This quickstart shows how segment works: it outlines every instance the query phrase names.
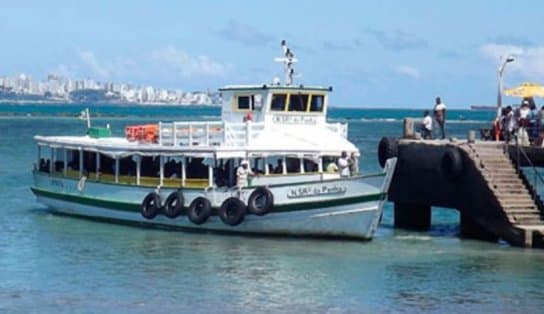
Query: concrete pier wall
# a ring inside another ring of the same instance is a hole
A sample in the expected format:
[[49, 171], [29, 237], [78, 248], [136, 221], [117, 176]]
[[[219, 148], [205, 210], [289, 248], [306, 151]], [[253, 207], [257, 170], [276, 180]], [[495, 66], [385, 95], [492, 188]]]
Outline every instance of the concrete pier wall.
[[[479, 158], [478, 145], [470, 144], [466, 142], [399, 140], [397, 150], [397, 163], [395, 172], [388, 195], [390, 201], [395, 202], [395, 227], [416, 230], [427, 230], [431, 223], [431, 207], [436, 206], [457, 209], [460, 213], [461, 236], [491, 241], [502, 239], [516, 246], [533, 246], [542, 236], [539, 230], [531, 233], [535, 238], [530, 245], [526, 241], [526, 228], [512, 223], [511, 213], [504, 209], [504, 202], [498, 201], [501, 194], [497, 185], [493, 183], [485, 169], [483, 163]], [[482, 149], [488, 149], [484, 145]]]

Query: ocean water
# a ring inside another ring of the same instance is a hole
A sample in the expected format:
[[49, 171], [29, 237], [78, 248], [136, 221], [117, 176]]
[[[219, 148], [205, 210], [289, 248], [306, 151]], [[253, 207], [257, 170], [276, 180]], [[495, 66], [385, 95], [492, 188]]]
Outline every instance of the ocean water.
[[[84, 133], [85, 124], [74, 117], [86, 105], [0, 105], [0, 203], [2, 207], [0, 218], [0, 312], [13, 313], [122, 313], [189, 312], [193, 313], [272, 312], [301, 313], [436, 312], [499, 312], [528, 313], [541, 312], [544, 305], [544, 251], [513, 248], [503, 243], [489, 243], [457, 238], [459, 216], [454, 209], [433, 208], [433, 228], [427, 232], [413, 232], [393, 229], [391, 203], [386, 206], [383, 221], [371, 242], [253, 237], [187, 233], [122, 226], [53, 215], [36, 202], [30, 191], [32, 165], [37, 154], [32, 138], [36, 134], [44, 135]], [[363, 152], [361, 164], [364, 172], [378, 171], [377, 144], [381, 136], [399, 136], [402, 131], [402, 117], [421, 117], [421, 110], [365, 110], [332, 108], [329, 116], [334, 121], [349, 121], [349, 137]], [[114, 133], [121, 134], [125, 123], [217, 118], [218, 108], [128, 107], [98, 106], [90, 110], [98, 117], [93, 120], [94, 125], [111, 124]], [[449, 110], [447, 129], [451, 136], [465, 138], [468, 130], [488, 126], [494, 113]]]

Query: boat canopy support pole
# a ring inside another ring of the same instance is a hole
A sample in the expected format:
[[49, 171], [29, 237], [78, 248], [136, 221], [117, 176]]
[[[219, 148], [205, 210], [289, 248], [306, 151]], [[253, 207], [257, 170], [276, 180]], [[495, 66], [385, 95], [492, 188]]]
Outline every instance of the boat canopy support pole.
[[286, 157], [287, 156], [283, 156], [282, 161], [282, 174], [286, 175], [287, 173]]
[[323, 173], [323, 158], [321, 157], [319, 157], [318, 162], [318, 171], [319, 173]]
[[140, 185], [141, 173], [141, 157], [140, 155], [136, 155], [136, 184], [139, 185]]
[[68, 152], [67, 148], [63, 148], [63, 176], [67, 177], [67, 152]]
[[263, 162], [264, 163], [265, 175], [269, 175], [270, 173], [270, 171], [268, 163], [268, 158], [266, 157], [264, 157]]
[[160, 167], [159, 171], [160, 175], [160, 180], [159, 182], [160, 186], [163, 186], [164, 182], [164, 157], [163, 155], [159, 155]]
[[182, 157], [181, 164], [181, 172], [182, 182], [182, 186], [185, 187], [186, 183], [186, 157]]
[[304, 158], [302, 157], [300, 157], [300, 173], [303, 174], [305, 173], [304, 166]]
[[79, 147], [79, 177], [81, 178], [83, 175], [83, 155], [84, 151], [83, 151], [82, 147]]
[[[214, 164], [210, 164], [208, 167], [208, 187], [213, 187], [213, 168]], [[215, 164], [215, 159], [214, 162]]]
[[119, 183], [119, 158], [117, 155], [115, 158], [115, 183]]
[[53, 147], [51, 147], [50, 150], [50, 173], [53, 173], [54, 170], [55, 158], [56, 149]]

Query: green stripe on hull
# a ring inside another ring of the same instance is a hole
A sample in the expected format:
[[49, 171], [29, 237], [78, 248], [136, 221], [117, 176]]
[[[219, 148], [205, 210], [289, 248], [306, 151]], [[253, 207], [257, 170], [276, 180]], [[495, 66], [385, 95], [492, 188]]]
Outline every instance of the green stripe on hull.
[[[140, 212], [141, 208], [141, 203], [131, 203], [97, 198], [70, 194], [65, 194], [32, 187], [31, 190], [35, 195], [85, 205], [123, 211], [136, 212]], [[378, 193], [366, 195], [346, 198], [342, 198], [322, 201], [304, 202], [282, 205], [278, 205], [274, 207], [272, 212], [286, 212], [331, 207], [376, 201], [380, 201], [385, 199], [386, 195], [385, 193]]]

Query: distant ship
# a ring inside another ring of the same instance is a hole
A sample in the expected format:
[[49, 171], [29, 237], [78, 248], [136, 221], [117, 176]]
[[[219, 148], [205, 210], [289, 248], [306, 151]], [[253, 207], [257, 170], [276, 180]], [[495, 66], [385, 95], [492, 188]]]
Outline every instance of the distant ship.
[[497, 106], [495, 105], [471, 105], [470, 108], [472, 110], [484, 110], [489, 111], [498, 109], [497, 108]]

